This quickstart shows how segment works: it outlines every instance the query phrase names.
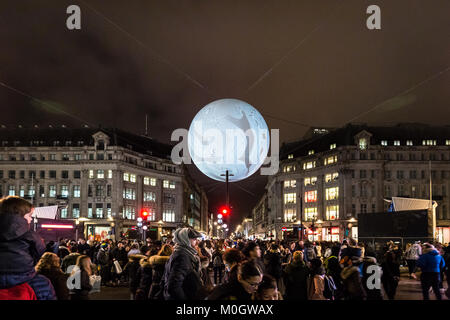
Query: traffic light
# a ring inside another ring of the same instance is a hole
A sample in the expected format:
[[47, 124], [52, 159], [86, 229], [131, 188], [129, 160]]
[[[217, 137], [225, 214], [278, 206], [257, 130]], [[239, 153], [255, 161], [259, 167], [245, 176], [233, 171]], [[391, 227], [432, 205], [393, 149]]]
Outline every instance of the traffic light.
[[224, 217], [229, 215], [231, 210], [230, 209], [228, 206], [222, 206], [219, 211], [219, 214], [223, 214], [221, 215], [224, 216]]
[[149, 210], [145, 208], [144, 207], [141, 211], [141, 216], [144, 221], [147, 220], [147, 219], [149, 215]]

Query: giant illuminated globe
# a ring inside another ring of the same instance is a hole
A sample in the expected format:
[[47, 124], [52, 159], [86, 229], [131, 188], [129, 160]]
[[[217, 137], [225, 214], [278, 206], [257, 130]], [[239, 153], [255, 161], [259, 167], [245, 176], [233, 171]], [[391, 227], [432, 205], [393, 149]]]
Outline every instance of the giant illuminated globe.
[[194, 163], [200, 171], [212, 179], [219, 181], [225, 181], [225, 174], [228, 169], [230, 175], [229, 182], [242, 180], [250, 176], [260, 168], [268, 154], [270, 138], [267, 125], [263, 117], [254, 107], [243, 101], [235, 99], [221, 99], [208, 104], [197, 113], [190, 126], [188, 136], [188, 147], [190, 156]]

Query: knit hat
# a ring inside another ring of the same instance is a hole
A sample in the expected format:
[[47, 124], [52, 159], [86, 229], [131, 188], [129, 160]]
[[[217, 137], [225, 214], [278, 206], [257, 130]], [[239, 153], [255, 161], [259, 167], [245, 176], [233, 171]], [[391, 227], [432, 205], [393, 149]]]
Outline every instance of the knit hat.
[[108, 245], [107, 243], [102, 243], [100, 247], [103, 249], [107, 249]]

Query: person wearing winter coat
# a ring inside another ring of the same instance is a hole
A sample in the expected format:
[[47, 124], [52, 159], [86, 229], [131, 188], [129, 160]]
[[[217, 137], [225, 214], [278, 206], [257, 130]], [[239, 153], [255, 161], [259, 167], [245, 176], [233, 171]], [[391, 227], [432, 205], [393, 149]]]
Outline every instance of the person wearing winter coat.
[[81, 254], [77, 252], [73, 253], [71, 253], [62, 259], [61, 268], [64, 273], [68, 272], [67, 270], [69, 266], [73, 266], [76, 265], [76, 262], [78, 258]]
[[222, 278], [224, 266], [223, 257], [222, 259], [223, 253], [220, 249], [220, 247], [217, 247], [212, 254], [212, 260], [214, 275], [214, 284], [216, 285], [222, 283]]
[[367, 295], [364, 289], [362, 282], [359, 266], [361, 264], [362, 260], [360, 256], [354, 256], [350, 258], [347, 257], [341, 260], [344, 264], [344, 268], [341, 273], [341, 277], [343, 284], [343, 296], [344, 300], [366, 300]]
[[148, 259], [150, 265], [152, 269], [151, 281], [151, 285], [148, 296], [149, 300], [163, 299], [160, 283], [163, 277], [166, 263], [168, 262], [171, 255], [173, 251], [171, 246], [165, 243], [156, 255], [152, 256]]
[[[362, 277], [362, 281], [363, 287], [367, 295], [367, 300], [383, 300], [383, 296], [381, 291], [381, 287], [379, 288], [376, 287], [376, 283], [381, 285], [381, 279], [373, 281], [371, 277], [374, 275], [374, 271], [370, 269], [376, 268], [378, 274], [382, 274], [381, 268], [378, 264], [374, 253], [370, 251], [367, 251], [364, 256], [361, 268]], [[370, 282], [370, 287], [368, 286]]]
[[266, 275], [267, 274], [271, 276], [277, 280], [277, 282], [279, 281], [282, 275], [281, 256], [278, 247], [278, 245], [274, 244], [272, 244], [269, 251], [268, 251], [264, 257]]
[[110, 283], [111, 277], [111, 261], [110, 257], [109, 244], [107, 243], [102, 243], [99, 250], [97, 254], [97, 263], [100, 268], [100, 273], [102, 284], [103, 285], [112, 284]]
[[56, 294], [50, 280], [41, 274], [36, 273], [35, 266], [44, 252], [46, 248], [43, 240], [37, 233], [30, 229], [30, 224], [32, 220], [33, 208], [32, 204], [24, 199], [13, 196], [9, 196], [0, 200], [0, 290], [8, 290], [18, 286], [29, 289], [31, 287], [37, 300], [56, 300]]
[[412, 278], [416, 279], [416, 274], [415, 276], [417, 261], [422, 253], [422, 249], [418, 242], [417, 242], [413, 244], [409, 244], [409, 245], [406, 250], [405, 254], [405, 258], [408, 266], [409, 273], [409, 277]]
[[389, 300], [394, 300], [400, 277], [400, 265], [397, 260], [394, 251], [388, 251], [385, 255], [384, 261], [381, 265], [383, 274], [382, 273], [381, 279], [385, 291], [387, 295]]
[[214, 288], [214, 289], [208, 297], [207, 300], [217, 300], [250, 301], [254, 296], [262, 280], [263, 275], [260, 271], [260, 268], [256, 265], [254, 261], [246, 261], [237, 267], [237, 277], [233, 278], [229, 281]]
[[70, 300], [89, 300], [89, 292], [93, 289], [90, 280], [90, 276], [94, 274], [91, 268], [91, 262], [90, 257], [84, 255], [80, 255], [77, 260], [76, 267], [72, 269], [71, 276], [72, 278], [79, 277], [79, 287], [75, 287], [70, 290]]
[[60, 267], [60, 259], [55, 253], [45, 252], [37, 264], [35, 268], [38, 273], [48, 278], [51, 282], [55, 290], [57, 300], [69, 300], [69, 290], [67, 286], [67, 280], [69, 275], [63, 272]]
[[166, 265], [163, 280], [164, 278], [164, 296], [165, 300], [193, 300], [198, 299], [198, 295], [202, 285], [200, 278], [201, 265], [199, 256], [196, 247], [198, 239], [202, 237], [202, 234], [193, 229], [185, 227], [178, 229], [174, 232], [174, 240], [175, 244], [174, 251]]
[[127, 274], [129, 279], [130, 299], [131, 300], [135, 300], [135, 295], [140, 283], [139, 272], [138, 272], [140, 267], [141, 267], [140, 263], [141, 259], [146, 259], [147, 257], [143, 255], [139, 254], [128, 255], [129, 260], [127, 264], [125, 266], [123, 270], [123, 273]]
[[340, 251], [340, 244], [333, 246], [330, 250], [330, 254], [324, 261], [324, 267], [327, 275], [332, 277], [333, 280], [336, 287], [336, 299], [340, 299], [343, 294], [343, 285], [341, 276], [342, 268], [338, 258]]
[[324, 295], [325, 285], [325, 271], [319, 258], [315, 258], [309, 261], [311, 266], [311, 272], [310, 276], [308, 280], [308, 300], [327, 300]]
[[429, 300], [429, 290], [431, 286], [438, 300], [442, 300], [442, 298], [439, 287], [440, 277], [441, 270], [445, 267], [445, 262], [443, 258], [435, 248], [434, 246], [426, 242], [423, 247], [423, 254], [419, 258], [417, 262], [417, 266], [422, 270], [421, 279], [422, 291], [424, 300]]
[[309, 269], [306, 265], [303, 259], [303, 251], [295, 251], [293, 255], [293, 259], [285, 268], [283, 273], [283, 277], [285, 286], [285, 300], [307, 300], [307, 291], [308, 277], [310, 273]]
[[241, 252], [243, 253], [246, 258], [246, 260], [255, 262], [255, 264], [259, 267], [262, 274], [266, 274], [265, 265], [261, 258], [262, 256], [261, 248], [257, 243], [253, 241], [249, 241], [244, 247], [244, 248]]

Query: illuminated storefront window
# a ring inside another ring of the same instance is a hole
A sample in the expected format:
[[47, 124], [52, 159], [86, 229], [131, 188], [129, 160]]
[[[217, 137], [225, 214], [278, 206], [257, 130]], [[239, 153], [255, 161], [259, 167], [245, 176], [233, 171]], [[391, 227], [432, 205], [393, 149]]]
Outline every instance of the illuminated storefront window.
[[327, 188], [326, 191], [326, 200], [333, 200], [338, 199], [339, 189], [339, 187], [335, 187], [331, 188]]
[[316, 202], [317, 200], [317, 190], [312, 190], [314, 191], [309, 191], [305, 192], [305, 202]]
[[326, 219], [329, 220], [334, 220], [338, 219], [339, 206], [337, 205], [333, 205], [331, 206], [327, 206], [326, 209]]
[[305, 209], [305, 219], [306, 221], [310, 221], [317, 218], [317, 207], [308, 207], [306, 208]]
[[295, 204], [296, 202], [296, 193], [285, 193], [284, 196], [284, 203], [287, 204]]
[[296, 213], [296, 209], [294, 208], [288, 208], [284, 210], [284, 221], [287, 222], [296, 222], [297, 220]]

